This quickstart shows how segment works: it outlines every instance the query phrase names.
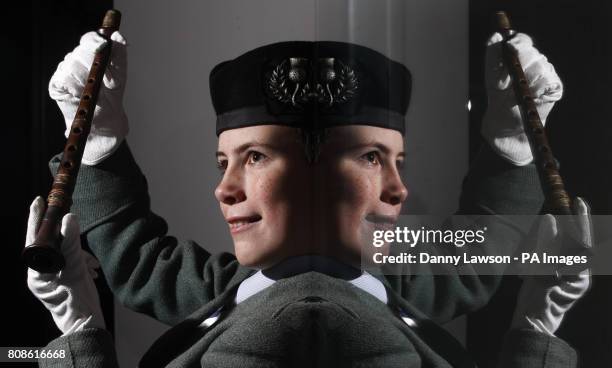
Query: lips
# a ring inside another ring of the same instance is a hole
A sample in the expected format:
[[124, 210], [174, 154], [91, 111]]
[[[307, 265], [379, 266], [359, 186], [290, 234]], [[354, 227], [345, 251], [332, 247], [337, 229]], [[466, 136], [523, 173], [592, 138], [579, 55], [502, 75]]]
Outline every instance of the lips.
[[396, 224], [397, 220], [397, 216], [384, 215], [378, 214], [370, 214], [365, 217], [365, 220], [373, 224], [374, 229], [379, 230], [391, 230]]
[[245, 231], [249, 229], [261, 221], [262, 217], [259, 215], [253, 215], [249, 216], [237, 216], [231, 217], [226, 220], [229, 224], [230, 232], [233, 234]]

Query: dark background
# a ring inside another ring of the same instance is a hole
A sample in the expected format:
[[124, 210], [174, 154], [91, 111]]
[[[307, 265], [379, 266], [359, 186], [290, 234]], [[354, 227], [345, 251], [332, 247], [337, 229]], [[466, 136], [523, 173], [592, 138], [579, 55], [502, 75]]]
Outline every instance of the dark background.
[[[492, 20], [496, 10], [508, 11], [514, 29], [532, 36], [535, 44], [555, 67], [564, 84], [564, 98], [556, 104], [548, 118], [546, 127], [552, 149], [560, 163], [560, 170], [570, 195], [586, 198], [594, 214], [612, 214], [612, 125], [609, 118], [612, 93], [609, 89], [612, 81], [612, 42], [609, 37], [609, 16], [612, 9], [612, 3], [604, 0], [556, 0], [470, 0], [470, 97], [473, 107], [470, 116], [470, 149], [472, 156], [480, 146], [479, 127], [486, 103], [484, 88], [484, 46], [493, 28]], [[593, 278], [593, 287], [587, 296], [576, 304], [566, 317], [557, 335], [563, 338], [578, 350], [583, 367], [612, 367], [612, 280], [608, 275]], [[503, 335], [510, 323], [520, 282], [515, 277], [508, 277], [489, 306], [468, 319], [467, 342], [471, 352], [477, 357], [480, 366], [488, 367], [492, 366]]]
[[[98, 27], [105, 10], [112, 8], [112, 1], [56, 1], [51, 2], [39, 1], [22, 2], [6, 5], [2, 25], [2, 40], [5, 47], [1, 57], [2, 83], [4, 88], [2, 156], [6, 158], [2, 200], [4, 207], [0, 221], [5, 238], [1, 264], [4, 296], [2, 306], [2, 332], [0, 346], [43, 346], [60, 334], [47, 311], [25, 288], [26, 269], [19, 257], [23, 244], [29, 203], [37, 195], [45, 196], [50, 186], [51, 178], [46, 167], [49, 157], [62, 150], [64, 124], [58, 108], [48, 97], [47, 84], [58, 63], [78, 42], [80, 35]], [[567, 188], [571, 194], [586, 197], [594, 214], [608, 214], [612, 208], [612, 176], [610, 172], [612, 161], [612, 128], [608, 121], [608, 104], [611, 96], [606, 87], [611, 86], [610, 57], [611, 46], [607, 24], [612, 5], [604, 0], [572, 1], [530, 0], [470, 0], [470, 97], [472, 104], [470, 135], [470, 152], [476, 152], [480, 144], [479, 123], [486, 104], [483, 79], [484, 45], [493, 28], [491, 18], [495, 10], [507, 10], [515, 28], [532, 36], [540, 49], [554, 64], [565, 85], [565, 95], [549, 116], [547, 128], [553, 149], [560, 162]], [[609, 312], [612, 308], [611, 278], [596, 277], [590, 294], [578, 303], [564, 323], [558, 334], [579, 350], [584, 367], [612, 367], [612, 317]], [[512, 313], [518, 281], [509, 277], [493, 302], [481, 312], [468, 319], [468, 346], [484, 368], [491, 366]], [[107, 325], [112, 328], [112, 299], [104, 285], [100, 284]]]
[[[50, 157], [63, 150], [65, 124], [55, 103], [48, 96], [48, 81], [65, 54], [77, 45], [82, 34], [99, 27], [105, 11], [112, 8], [112, 1], [38, 0], [17, 2], [4, 5], [1, 36], [3, 48], [0, 59], [4, 91], [2, 119], [2, 156], [6, 158], [4, 167], [6, 175], [2, 187], [2, 200], [4, 208], [0, 220], [4, 240], [0, 267], [3, 282], [2, 315], [2, 332], [0, 336], [0, 346], [41, 347], [60, 334], [49, 313], [40, 302], [33, 297], [26, 286], [26, 268], [19, 258], [24, 243], [29, 205], [36, 195], [46, 196], [51, 184], [51, 176], [47, 166]], [[113, 327], [112, 298], [106, 286], [98, 283], [108, 328]], [[15, 363], [0, 363], [0, 366], [15, 366]], [[37, 366], [33, 363], [23, 363], [18, 366]]]

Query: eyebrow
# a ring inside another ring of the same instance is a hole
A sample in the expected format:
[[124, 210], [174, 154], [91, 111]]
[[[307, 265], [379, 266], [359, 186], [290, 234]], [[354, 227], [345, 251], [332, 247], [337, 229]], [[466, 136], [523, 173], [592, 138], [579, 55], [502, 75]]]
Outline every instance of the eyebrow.
[[[370, 147], [374, 147], [378, 149], [383, 152], [383, 153], [388, 155], [391, 151], [387, 146], [380, 142], [373, 140], [368, 142], [355, 144], [355, 145], [348, 147], [348, 150], [354, 150], [359, 148], [368, 146]], [[398, 159], [399, 158], [405, 158], [405, 153], [406, 152], [402, 151], [397, 154]]]
[[[267, 148], [271, 150], [278, 150], [279, 148], [273, 144], [265, 143], [256, 140], [252, 140], [244, 143], [237, 147], [231, 151], [238, 154], [252, 147], [262, 147]], [[221, 156], [228, 156], [222, 151], [216, 151], [215, 156], [217, 158]]]

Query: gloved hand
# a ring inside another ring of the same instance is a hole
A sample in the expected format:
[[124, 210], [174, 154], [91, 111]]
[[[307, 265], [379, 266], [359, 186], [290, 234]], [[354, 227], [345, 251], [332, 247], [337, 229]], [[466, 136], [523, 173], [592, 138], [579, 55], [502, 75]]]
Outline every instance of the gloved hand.
[[[590, 286], [590, 272], [587, 268], [576, 275], [538, 276], [525, 276], [519, 294], [511, 328], [516, 329], [526, 328], [553, 335], [560, 325], [565, 314], [588, 290]], [[540, 256], [545, 252], [550, 255], [558, 254], [560, 250], [562, 237], [572, 237], [575, 243], [581, 244], [588, 249], [592, 246], [592, 224], [588, 205], [580, 198], [576, 198], [573, 204], [576, 229], [551, 215], [545, 215], [540, 222], [538, 232], [538, 243], [535, 250]]]
[[[105, 328], [105, 325], [97, 291], [93, 280], [97, 275], [94, 269], [99, 267], [97, 260], [81, 248], [79, 226], [76, 216], [72, 214], [66, 214], [62, 221], [61, 232], [64, 237], [61, 246], [61, 251], [65, 258], [66, 264], [64, 269], [57, 273], [40, 273], [32, 269], [28, 269], [27, 283], [30, 290], [43, 304], [50, 312], [57, 327], [66, 335], [87, 328]], [[37, 197], [31, 204], [26, 237], [26, 246], [33, 242], [45, 209], [45, 202], [41, 197]]]
[[[96, 105], [91, 131], [87, 141], [82, 161], [86, 165], [96, 165], [115, 151], [128, 133], [128, 121], [122, 103], [127, 74], [127, 60], [126, 41], [119, 32], [114, 32], [111, 37], [112, 43], [111, 58], [105, 74]], [[49, 96], [56, 101], [64, 117], [67, 129], [65, 134], [68, 138], [71, 125], [76, 113], [81, 95], [96, 51], [103, 47], [106, 41], [95, 32], [89, 32], [82, 36], [80, 43], [73, 51], [67, 54], [52, 77], [49, 84]]]
[[[484, 116], [481, 133], [492, 148], [501, 156], [513, 164], [519, 166], [529, 164], [533, 159], [527, 138], [524, 132], [522, 120], [510, 77], [502, 59], [502, 36], [498, 33], [494, 33], [487, 42], [485, 78], [488, 98], [488, 106]], [[552, 64], [533, 45], [531, 38], [524, 34], [518, 33], [507, 43], [516, 50], [543, 124], [556, 101], [561, 99], [563, 92], [563, 85]]]

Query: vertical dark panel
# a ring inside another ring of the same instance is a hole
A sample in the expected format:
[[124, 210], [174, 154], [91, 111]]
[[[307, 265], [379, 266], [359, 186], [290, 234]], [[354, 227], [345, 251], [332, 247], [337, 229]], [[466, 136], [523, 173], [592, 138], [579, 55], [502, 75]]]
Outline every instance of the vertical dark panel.
[[[609, 122], [609, 104], [612, 98], [609, 88], [612, 78], [610, 67], [612, 44], [609, 39], [608, 18], [612, 5], [605, 0], [563, 0], [559, 1], [533, 0], [470, 0], [470, 91], [473, 109], [471, 115], [471, 153], [475, 152], [480, 144], [479, 123], [486, 106], [486, 97], [484, 89], [484, 43], [493, 30], [491, 20], [495, 10], [509, 11], [514, 28], [533, 37], [537, 46], [552, 62], [564, 83], [565, 91], [563, 99], [555, 106], [548, 119], [547, 128], [554, 152], [561, 164], [561, 170], [569, 193], [586, 198], [591, 204], [593, 214], [609, 214], [612, 210], [612, 150], [611, 146], [612, 126]], [[612, 308], [611, 278], [595, 276], [592, 291], [569, 312], [558, 334], [579, 351], [582, 367], [597, 367], [612, 366], [612, 358], [609, 353], [612, 346], [612, 318], [609, 313]], [[508, 327], [513, 310], [519, 284], [518, 280], [508, 278], [489, 306], [468, 320], [468, 345], [483, 367], [492, 367], [502, 336]], [[604, 228], [599, 230], [601, 241], [610, 236]]]
[[[29, 204], [36, 195], [46, 196], [51, 184], [51, 176], [47, 167], [48, 160], [63, 149], [65, 126], [59, 110], [47, 93], [48, 82], [57, 65], [67, 53], [77, 45], [81, 34], [98, 28], [105, 10], [112, 8], [112, 1], [83, 2], [74, 0], [52, 1], [33, 0], [8, 4], [3, 7], [2, 38], [4, 49], [1, 55], [2, 84], [5, 88], [3, 95], [2, 153], [4, 158], [3, 201], [4, 210], [0, 218], [4, 238], [0, 269], [4, 283], [4, 296], [2, 306], [3, 330], [0, 340], [0, 346], [43, 346], [60, 334], [46, 309], [31, 295], [26, 286], [26, 268], [19, 256], [24, 243]], [[112, 328], [112, 299], [105, 285], [99, 285], [103, 288], [102, 297], [108, 323]]]

